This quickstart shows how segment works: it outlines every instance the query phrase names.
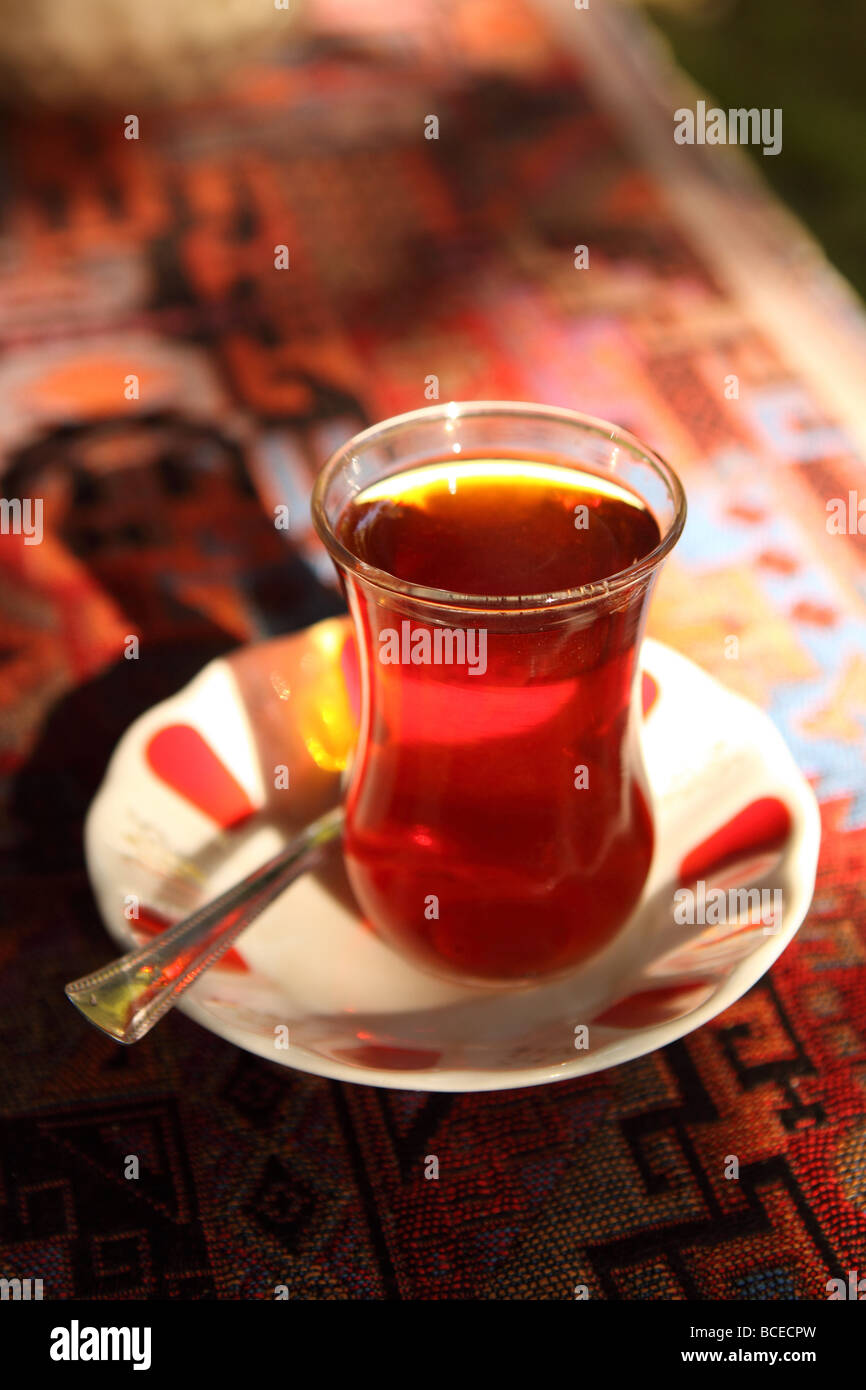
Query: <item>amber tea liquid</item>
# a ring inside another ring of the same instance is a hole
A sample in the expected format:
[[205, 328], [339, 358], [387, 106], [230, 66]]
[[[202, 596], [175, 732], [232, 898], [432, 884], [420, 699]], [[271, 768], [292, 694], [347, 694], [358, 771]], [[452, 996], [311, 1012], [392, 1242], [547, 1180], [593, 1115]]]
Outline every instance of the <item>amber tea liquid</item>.
[[[652, 857], [653, 831], [632, 717], [637, 654], [648, 583], [646, 576], [617, 594], [617, 603], [546, 605], [545, 597], [609, 578], [651, 553], [660, 542], [659, 524], [636, 493], [608, 477], [551, 462], [477, 459], [443, 460], [378, 480], [347, 505], [335, 529], [343, 546], [364, 562], [413, 585], [486, 598], [476, 610], [443, 608], [441, 623], [392, 593], [375, 589], [348, 574], [343, 578], [362, 643], [362, 725], [347, 798], [346, 863], [359, 903], [386, 938], [433, 970], [481, 981], [524, 982], [576, 965], [610, 941], [638, 900]], [[525, 595], [525, 609], [503, 620], [496, 599]], [[454, 636], [459, 626], [477, 633], [463, 653]], [[452, 638], [435, 646], [436, 627], [451, 629]], [[484, 632], [484, 665], [477, 659]]]

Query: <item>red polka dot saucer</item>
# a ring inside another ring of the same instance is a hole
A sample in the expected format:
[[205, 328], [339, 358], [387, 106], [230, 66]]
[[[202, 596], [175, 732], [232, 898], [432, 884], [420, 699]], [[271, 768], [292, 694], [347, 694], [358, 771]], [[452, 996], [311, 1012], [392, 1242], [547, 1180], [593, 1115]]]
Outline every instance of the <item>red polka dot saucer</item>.
[[[568, 977], [519, 991], [469, 987], [429, 975], [395, 952], [360, 918], [336, 847], [324, 868], [297, 881], [257, 919], [223, 960], [190, 988], [178, 1006], [202, 1026], [245, 1049], [297, 1070], [385, 1087], [450, 1091], [515, 1088], [587, 1074], [643, 1055], [707, 1023], [749, 990], [788, 945], [807, 913], [814, 886], [821, 825], [813, 792], [768, 717], [666, 646], [648, 639], [642, 647], [643, 745], [655, 816], [657, 849], [640, 905], [614, 942]], [[248, 647], [208, 665], [188, 686], [138, 719], [120, 741], [88, 816], [85, 841], [89, 872], [106, 927], [121, 951], [134, 946], [221, 891], [277, 851], [300, 828], [336, 802], [354, 731], [349, 620], [333, 618], [292, 636]]]

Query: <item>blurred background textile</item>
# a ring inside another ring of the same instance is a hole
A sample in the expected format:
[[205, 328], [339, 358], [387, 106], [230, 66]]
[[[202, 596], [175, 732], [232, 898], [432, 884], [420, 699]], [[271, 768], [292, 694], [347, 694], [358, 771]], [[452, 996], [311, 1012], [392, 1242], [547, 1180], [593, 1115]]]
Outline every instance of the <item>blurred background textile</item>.
[[[6, 47], [18, 97], [4, 112], [0, 268], [0, 440], [3, 496], [45, 499], [44, 541], [0, 536], [0, 840], [3, 1203], [0, 1220], [3, 1275], [44, 1278], [48, 1297], [268, 1298], [283, 1281], [297, 1298], [569, 1298], [580, 1281], [598, 1298], [814, 1298], [862, 1260], [866, 1230], [866, 1035], [863, 873], [866, 862], [866, 538], [827, 532], [827, 501], [864, 488], [866, 330], [860, 305], [759, 175], [804, 207], [855, 277], [863, 251], [844, 226], [838, 146], [815, 144], [825, 192], [813, 201], [786, 158], [798, 126], [783, 38], [738, 6], [737, 43], [750, 36], [751, 70], [723, 61], [687, 15], [667, 8], [658, 18], [721, 103], [785, 107], [782, 156], [674, 145], [671, 114], [696, 94], [640, 11], [527, 0], [444, 0], [416, 5], [399, 31], [387, 5], [307, 4], [239, 37], [242, 66], [226, 62], [229, 6], [186, 9], [179, 75], [159, 56], [165, 28], [108, 40], [108, 4], [90, 3], [112, 77], [101, 87], [92, 47], [55, 35], [54, 75]], [[83, 872], [80, 823], [117, 738], [140, 711], [181, 686], [213, 655], [342, 610], [327, 562], [306, 528], [283, 537], [268, 520], [276, 500], [302, 512], [316, 470], [331, 449], [366, 422], [423, 405], [431, 374], [441, 397], [543, 400], [617, 420], [669, 458], [687, 483], [691, 519], [657, 593], [650, 630], [770, 711], [821, 798], [825, 836], [814, 908], [793, 945], [748, 996], [695, 1035], [613, 1071], [541, 1090], [457, 1096], [381, 1091], [294, 1074], [235, 1050], [175, 1013], [143, 1045], [120, 1050], [73, 1015], [61, 987], [111, 954]], [[131, 1144], [150, 1157], [138, 1184], [124, 1182], [118, 1157]], [[448, 1180], [424, 1183], [423, 1158], [441, 1156]], [[722, 1179], [726, 1154], [740, 1156], [740, 1183]], [[121, 656], [130, 631], [142, 642], [139, 663]], [[574, 245], [589, 247], [590, 269], [575, 269]]]

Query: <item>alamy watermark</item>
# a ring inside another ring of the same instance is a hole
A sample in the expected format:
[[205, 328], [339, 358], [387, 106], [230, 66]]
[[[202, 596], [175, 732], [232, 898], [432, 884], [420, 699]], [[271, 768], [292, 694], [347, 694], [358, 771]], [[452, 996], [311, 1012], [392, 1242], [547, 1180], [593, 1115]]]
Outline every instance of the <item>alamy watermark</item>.
[[674, 921], [679, 925], [717, 925], [746, 922], [762, 924], [765, 935], [774, 932], [782, 920], [783, 903], [781, 889], [735, 888], [725, 889], [708, 887], [704, 880], [698, 880], [695, 888], [680, 888], [674, 894]]
[[849, 490], [847, 498], [831, 498], [826, 501], [827, 520], [826, 526], [827, 534], [866, 535], [866, 497], [861, 497], [855, 490]]
[[0, 1281], [0, 1301], [38, 1301], [43, 1299], [43, 1280], [39, 1278], [31, 1279], [8, 1278], [2, 1277]]
[[394, 628], [384, 628], [378, 633], [379, 645], [378, 658], [381, 663], [387, 665], [458, 665], [467, 667], [469, 676], [483, 675], [487, 668], [487, 629], [435, 627], [431, 629], [417, 625], [413, 631], [411, 622], [403, 620], [399, 632]]
[[0, 498], [0, 535], [23, 535], [25, 544], [40, 544], [43, 538], [43, 499], [19, 498]]
[[151, 1362], [152, 1328], [136, 1326], [81, 1326], [76, 1318], [67, 1326], [59, 1325], [51, 1330], [50, 1358], [55, 1361], [131, 1361], [133, 1371], [150, 1369]]
[[698, 100], [695, 110], [681, 107], [674, 112], [674, 141], [679, 144], [748, 144], [761, 146], [763, 155], [777, 156], [782, 148], [782, 108], [739, 108], [726, 110], [715, 107], [707, 108], [706, 101]]
[[828, 1301], [850, 1300], [855, 1301], [866, 1301], [866, 1278], [860, 1278], [857, 1270], [848, 1270], [847, 1275], [847, 1282], [839, 1277], [831, 1278], [826, 1285]]

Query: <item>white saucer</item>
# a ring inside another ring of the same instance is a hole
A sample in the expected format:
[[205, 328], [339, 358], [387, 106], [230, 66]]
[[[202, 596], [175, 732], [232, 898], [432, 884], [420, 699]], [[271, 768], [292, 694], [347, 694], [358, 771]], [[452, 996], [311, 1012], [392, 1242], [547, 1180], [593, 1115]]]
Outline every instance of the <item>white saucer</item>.
[[[423, 973], [384, 944], [357, 915], [336, 849], [326, 872], [299, 880], [239, 939], [238, 956], [211, 970], [187, 992], [179, 1007], [202, 1026], [245, 1049], [298, 1070], [367, 1084], [427, 1091], [472, 1091], [536, 1085], [589, 1073], [647, 1053], [697, 1028], [726, 1008], [758, 980], [789, 943], [808, 910], [814, 884], [821, 825], [813, 793], [768, 717], [668, 648], [650, 640], [642, 648], [645, 702], [643, 745], [654, 805], [657, 840], [652, 870], [639, 908], [613, 944], [572, 976], [530, 990], [498, 992], [456, 985]], [[103, 918], [114, 941], [124, 950], [144, 939], [141, 928], [154, 917], [173, 921], [275, 852], [291, 833], [335, 801], [354, 727], [343, 672], [349, 620], [333, 619], [290, 637], [246, 648], [210, 664], [179, 694], [148, 711], [124, 734], [88, 815], [85, 836], [88, 868]], [[730, 824], [726, 856], [719, 841], [692, 861], [687, 879], [727, 888], [757, 886], [782, 893], [780, 919], [692, 927], [675, 922], [675, 895], [683, 859]]]

